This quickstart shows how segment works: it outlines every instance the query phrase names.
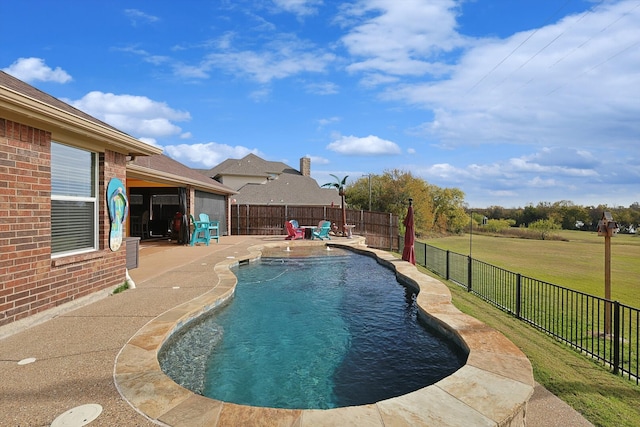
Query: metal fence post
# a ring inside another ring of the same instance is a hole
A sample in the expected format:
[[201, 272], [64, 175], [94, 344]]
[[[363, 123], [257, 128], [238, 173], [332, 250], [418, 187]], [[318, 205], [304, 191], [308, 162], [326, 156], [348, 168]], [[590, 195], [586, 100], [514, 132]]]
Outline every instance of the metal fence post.
[[472, 258], [469, 254], [468, 259], [468, 272], [467, 277], [468, 275], [467, 282], [468, 280], [467, 287], [467, 291], [470, 292], [472, 291]]
[[[446, 253], [446, 275], [445, 279], [448, 280], [449, 280], [450, 276], [450, 259], [449, 261], [450, 250], [447, 250]], [[426, 259], [426, 256], [425, 257]], [[426, 265], [426, 262], [425, 263]]]
[[613, 334], [613, 373], [617, 375], [619, 371], [620, 359], [621, 359], [620, 354], [620, 322], [620, 304], [617, 300], [612, 304], [614, 305]]
[[516, 277], [516, 317], [517, 319], [521, 319], [521, 274], [517, 272]]

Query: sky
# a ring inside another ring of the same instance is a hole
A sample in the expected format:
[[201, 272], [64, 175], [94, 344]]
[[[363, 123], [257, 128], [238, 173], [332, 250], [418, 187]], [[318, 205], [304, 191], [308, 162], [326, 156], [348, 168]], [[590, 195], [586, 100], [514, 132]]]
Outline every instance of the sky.
[[640, 0], [264, 0], [170, 1], [0, 0], [0, 69], [84, 111], [145, 142], [163, 148], [165, 154], [192, 168], [208, 169], [229, 158], [241, 158], [250, 153], [298, 168], [300, 157], [311, 157], [311, 173], [320, 185], [348, 175], [348, 182], [393, 170], [408, 172], [432, 185], [463, 190], [469, 208], [496, 206], [511, 208], [564, 201], [586, 206], [628, 206], [640, 200]]

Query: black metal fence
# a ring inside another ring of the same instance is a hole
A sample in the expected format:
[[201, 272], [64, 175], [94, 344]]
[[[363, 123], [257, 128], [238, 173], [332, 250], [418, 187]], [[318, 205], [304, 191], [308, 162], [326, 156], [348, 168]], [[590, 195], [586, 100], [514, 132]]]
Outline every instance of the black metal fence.
[[[486, 301], [562, 341], [581, 352], [600, 361], [614, 372], [640, 384], [639, 360], [640, 350], [640, 310], [623, 304], [528, 277], [476, 260], [469, 256], [437, 248], [417, 241], [414, 245], [417, 263], [446, 279], [457, 283]], [[400, 237], [399, 248], [404, 246], [403, 237]]]

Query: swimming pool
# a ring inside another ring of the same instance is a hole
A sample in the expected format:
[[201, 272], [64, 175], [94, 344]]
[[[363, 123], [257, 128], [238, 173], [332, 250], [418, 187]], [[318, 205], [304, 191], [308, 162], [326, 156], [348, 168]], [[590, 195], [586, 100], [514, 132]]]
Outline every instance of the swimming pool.
[[274, 251], [265, 253], [257, 262], [232, 268], [238, 279], [234, 299], [226, 306], [196, 320], [176, 333], [166, 342], [159, 354], [160, 366], [173, 380], [196, 393], [223, 401], [254, 406], [296, 409], [323, 409], [367, 404], [408, 393], [434, 383], [454, 372], [464, 364], [467, 354], [450, 341], [433, 332], [419, 320], [414, 291], [398, 283], [393, 271], [377, 263], [375, 259], [345, 250], [319, 248], [303, 252], [296, 248], [293, 252]]
[[150, 321], [133, 335], [119, 352], [114, 365], [114, 383], [121, 396], [129, 405], [154, 423], [176, 426], [191, 422], [195, 425], [273, 425], [307, 427], [322, 425], [364, 425], [375, 427], [394, 425], [428, 426], [441, 425], [499, 425], [524, 426], [528, 400], [533, 393], [535, 383], [531, 365], [526, 356], [504, 336], [481, 322], [459, 311], [451, 302], [451, 294], [446, 285], [389, 252], [367, 247], [361, 236], [329, 243], [331, 247], [346, 247], [356, 252], [370, 256], [394, 271], [401, 282], [420, 291], [416, 298], [421, 319], [464, 347], [468, 355], [465, 365], [452, 374], [434, 384], [404, 395], [370, 404], [322, 410], [312, 409], [286, 409], [240, 405], [201, 396], [177, 384], [162, 371], [158, 362], [158, 355], [163, 345], [179, 330], [229, 301], [234, 295], [238, 279], [229, 269], [239, 264], [255, 260], [268, 250], [281, 250], [290, 245], [294, 254], [297, 247], [325, 246], [327, 242], [304, 240], [284, 242], [271, 236], [236, 236], [228, 238], [221, 246], [203, 247], [209, 254], [204, 257], [195, 257], [188, 267], [172, 270], [178, 275], [170, 275], [164, 283], [171, 293], [190, 287], [200, 288], [206, 283], [206, 291], [181, 302]]

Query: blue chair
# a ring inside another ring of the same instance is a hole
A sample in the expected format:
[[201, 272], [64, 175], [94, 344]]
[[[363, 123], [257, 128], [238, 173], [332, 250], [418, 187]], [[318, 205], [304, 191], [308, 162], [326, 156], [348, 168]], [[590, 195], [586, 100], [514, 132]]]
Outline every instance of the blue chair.
[[208, 215], [209, 214], [201, 213], [200, 212], [199, 217], [200, 221], [209, 223], [209, 229], [210, 239], [215, 239], [218, 244], [219, 242], [219, 221], [215, 220], [211, 221]]
[[190, 242], [190, 246], [194, 246], [196, 242], [197, 243], [205, 243], [208, 247], [210, 239], [209, 222], [207, 221], [196, 221], [192, 214], [190, 216], [191, 221], [194, 227], [191, 237]]
[[331, 240], [329, 233], [331, 230], [331, 222], [329, 221], [322, 221], [318, 224], [320, 225], [312, 231], [312, 240], [318, 238], [323, 241], [326, 237], [326, 239]]

